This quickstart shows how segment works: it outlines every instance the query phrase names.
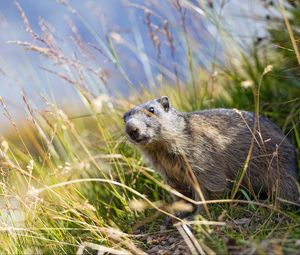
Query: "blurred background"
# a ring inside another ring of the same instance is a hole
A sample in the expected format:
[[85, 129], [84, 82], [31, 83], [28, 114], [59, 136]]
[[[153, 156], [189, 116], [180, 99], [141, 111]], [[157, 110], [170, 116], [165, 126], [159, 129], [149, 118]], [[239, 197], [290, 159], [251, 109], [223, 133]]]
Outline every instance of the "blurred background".
[[[42, 109], [44, 105], [43, 95], [76, 114], [82, 107], [79, 93], [65, 77], [58, 77], [63, 73], [70, 80], [76, 81], [81, 76], [82, 87], [87, 87], [93, 94], [92, 100], [104, 94], [110, 97], [117, 94], [128, 95], [132, 86], [138, 90], [142, 87], [152, 88], [163, 83], [175, 84], [191, 82], [192, 79], [198, 80], [197, 70], [200, 66], [212, 73], [217, 72], [218, 66], [229, 61], [238, 63], [241, 51], [247, 55], [254, 42], [264, 40], [267, 36], [266, 21], [279, 15], [272, 1], [159, 1], [130, 1], [126, 0], [98, 1], [62, 1], [46, 0], [42, 1], [23, 0], [17, 1], [0, 1], [0, 24], [1, 28], [0, 39], [1, 54], [0, 63], [0, 93], [10, 111], [17, 115], [16, 119], [21, 120], [24, 115], [24, 105], [22, 101], [22, 94], [26, 95], [36, 107]], [[1, 115], [1, 129], [6, 129], [7, 119]], [[191, 76], [190, 68], [191, 63], [194, 74]], [[59, 55], [63, 56], [63, 60], [59, 59]]]

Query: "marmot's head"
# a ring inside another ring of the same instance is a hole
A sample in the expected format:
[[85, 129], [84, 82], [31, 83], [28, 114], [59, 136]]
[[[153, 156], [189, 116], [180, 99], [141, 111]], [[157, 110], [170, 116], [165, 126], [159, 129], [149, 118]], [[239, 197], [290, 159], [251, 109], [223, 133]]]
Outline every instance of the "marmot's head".
[[123, 115], [126, 129], [126, 133], [130, 141], [135, 144], [145, 146], [152, 143], [159, 142], [166, 138], [164, 134], [165, 127], [175, 125], [174, 120], [178, 114], [173, 114], [177, 111], [175, 109], [170, 107], [168, 97], [164, 96], [160, 98], [152, 100], [137, 106], [133, 108]]

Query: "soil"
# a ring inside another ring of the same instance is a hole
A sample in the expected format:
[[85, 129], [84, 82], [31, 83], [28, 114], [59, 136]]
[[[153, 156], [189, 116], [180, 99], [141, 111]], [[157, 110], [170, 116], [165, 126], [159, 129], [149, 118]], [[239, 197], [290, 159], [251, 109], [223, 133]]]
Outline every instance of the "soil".
[[[137, 239], [139, 248], [148, 254], [165, 255], [187, 255], [191, 254], [189, 249], [184, 240], [175, 227], [174, 229], [170, 229], [162, 230], [158, 232], [155, 232], [147, 234], [139, 234], [138, 230], [135, 234], [137, 234]], [[164, 226], [161, 227], [164, 228]]]

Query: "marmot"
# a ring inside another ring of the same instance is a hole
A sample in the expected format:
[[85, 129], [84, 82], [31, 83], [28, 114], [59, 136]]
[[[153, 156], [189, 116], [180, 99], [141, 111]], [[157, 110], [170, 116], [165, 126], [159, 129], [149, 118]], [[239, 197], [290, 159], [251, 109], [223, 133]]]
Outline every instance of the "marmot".
[[206, 199], [218, 198], [225, 191], [229, 191], [237, 176], [243, 168], [252, 143], [253, 149], [246, 171], [240, 186], [256, 195], [263, 194], [270, 196], [276, 191], [277, 197], [294, 202], [299, 203], [299, 195], [296, 178], [296, 153], [294, 147], [280, 129], [268, 119], [262, 116], [258, 118], [259, 125], [255, 137], [252, 135], [256, 116], [250, 112], [231, 109], [213, 109], [194, 112], [180, 112], [170, 106], [168, 97], [164, 96], [147, 102], [133, 108], [123, 115], [128, 138], [143, 154], [160, 174], [166, 183], [188, 197], [199, 200], [188, 173], [187, 168], [191, 169]]

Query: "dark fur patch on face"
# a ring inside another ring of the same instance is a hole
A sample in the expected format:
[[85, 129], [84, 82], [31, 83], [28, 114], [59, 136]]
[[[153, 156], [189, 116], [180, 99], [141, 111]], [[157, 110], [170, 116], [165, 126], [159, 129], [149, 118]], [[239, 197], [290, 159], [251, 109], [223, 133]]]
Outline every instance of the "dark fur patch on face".
[[130, 110], [123, 115], [124, 122], [125, 121], [126, 121], [127, 118], [133, 115], [139, 111], [136, 109], [132, 109]]

